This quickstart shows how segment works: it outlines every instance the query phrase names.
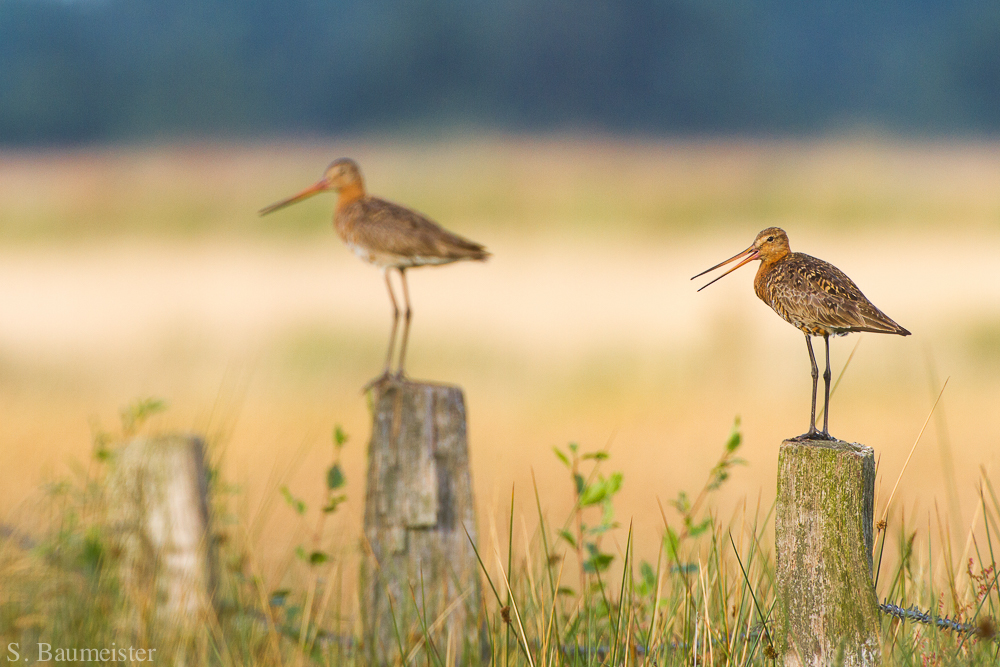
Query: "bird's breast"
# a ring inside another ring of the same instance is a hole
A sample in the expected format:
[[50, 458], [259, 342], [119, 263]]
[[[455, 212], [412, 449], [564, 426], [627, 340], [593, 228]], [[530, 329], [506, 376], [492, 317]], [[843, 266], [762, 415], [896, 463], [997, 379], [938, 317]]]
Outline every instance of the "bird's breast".
[[755, 276], [754, 285], [755, 292], [759, 298], [775, 310], [784, 317], [779, 309], [781, 306], [781, 300], [777, 298], [776, 289], [776, 284], [780, 278], [779, 271], [774, 270], [773, 265], [769, 265], [762, 263]]
[[754, 285], [756, 294], [782, 318], [797, 328], [811, 334], [812, 323], [807, 321], [801, 307], [801, 302], [806, 294], [802, 276], [798, 276], [795, 268], [780, 261], [768, 264], [762, 264], [755, 277]]

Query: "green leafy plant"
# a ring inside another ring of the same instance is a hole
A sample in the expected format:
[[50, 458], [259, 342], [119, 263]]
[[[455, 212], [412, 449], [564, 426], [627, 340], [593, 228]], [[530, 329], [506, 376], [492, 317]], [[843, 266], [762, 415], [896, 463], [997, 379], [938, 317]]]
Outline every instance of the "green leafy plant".
[[[621, 489], [623, 478], [622, 472], [613, 472], [606, 477], [599, 471], [600, 464], [608, 458], [608, 453], [604, 450], [580, 453], [578, 443], [569, 443], [568, 455], [557, 447], [553, 448], [557, 457], [570, 471], [574, 491], [575, 503], [572, 519], [575, 526], [575, 533], [566, 528], [559, 531], [559, 537], [577, 551], [583, 573], [599, 573], [607, 570], [614, 559], [614, 555], [602, 551], [601, 542], [604, 534], [620, 525], [614, 519], [613, 498]], [[596, 523], [588, 524], [583, 519], [593, 515], [592, 509], [600, 509]], [[585, 477], [582, 468], [589, 463], [591, 468]]]
[[168, 406], [164, 400], [156, 398], [148, 398], [136, 400], [120, 411], [122, 434], [125, 438], [132, 437], [150, 417], [166, 410]]
[[340, 463], [341, 452], [349, 438], [340, 425], [336, 425], [333, 432], [332, 438], [334, 449], [334, 461], [328, 470], [326, 478], [327, 486], [327, 498], [323, 510], [325, 514], [335, 512], [338, 506], [347, 499], [346, 494], [337, 493], [347, 482]]
[[679, 570], [692, 569], [696, 571], [697, 564], [681, 564], [681, 546], [686, 539], [699, 537], [712, 529], [714, 525], [714, 519], [711, 513], [703, 511], [705, 502], [711, 493], [719, 489], [729, 478], [731, 469], [738, 465], [745, 465], [745, 461], [735, 455], [742, 443], [742, 435], [740, 429], [740, 420], [737, 416], [720, 458], [711, 470], [704, 486], [693, 501], [685, 491], [681, 490], [675, 499], [668, 501], [681, 516], [682, 528], [678, 531], [671, 527], [664, 516], [665, 528], [664, 541], [668, 558]]
[[[340, 425], [335, 425], [332, 435], [332, 440], [334, 451], [333, 462], [327, 470], [325, 478], [325, 499], [313, 536], [313, 548], [308, 549], [303, 545], [296, 546], [294, 552], [301, 561], [311, 566], [321, 565], [330, 562], [331, 556], [318, 548], [326, 517], [335, 512], [341, 504], [347, 500], [347, 495], [340, 490], [346, 485], [346, 477], [340, 463], [341, 453], [349, 438]], [[293, 495], [288, 486], [283, 484], [279, 490], [288, 506], [299, 516], [305, 516], [309, 508], [304, 500]]]

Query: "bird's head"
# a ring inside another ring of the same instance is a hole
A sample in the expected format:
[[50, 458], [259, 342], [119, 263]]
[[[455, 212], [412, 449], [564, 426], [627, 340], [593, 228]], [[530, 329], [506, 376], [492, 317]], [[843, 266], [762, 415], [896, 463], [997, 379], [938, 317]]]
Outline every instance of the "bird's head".
[[784, 230], [777, 227], [770, 227], [760, 232], [755, 239], [752, 247], [756, 253], [755, 259], [767, 260], [774, 259], [778, 259], [791, 252], [787, 235]]
[[322, 178], [311, 186], [292, 196], [261, 209], [259, 215], [266, 215], [272, 212], [303, 200], [325, 191], [332, 191], [342, 192], [349, 190], [356, 192], [358, 196], [363, 195], [363, 184], [360, 170], [356, 162], [349, 158], [341, 158], [332, 162], [326, 169]]
[[331, 163], [324, 172], [323, 180], [327, 185], [325, 189], [330, 189], [339, 190], [362, 182], [362, 178], [360, 169], [356, 162], [349, 158], [339, 158]]
[[704, 288], [753, 260], [763, 260], [765, 263], [776, 260], [790, 253], [790, 249], [787, 235], [781, 228], [771, 227], [760, 232], [750, 247], [734, 256], [696, 275], [692, 279], [696, 278], [736, 260], [743, 258], [741, 262], [725, 273], [714, 279], [702, 287], [698, 291]]

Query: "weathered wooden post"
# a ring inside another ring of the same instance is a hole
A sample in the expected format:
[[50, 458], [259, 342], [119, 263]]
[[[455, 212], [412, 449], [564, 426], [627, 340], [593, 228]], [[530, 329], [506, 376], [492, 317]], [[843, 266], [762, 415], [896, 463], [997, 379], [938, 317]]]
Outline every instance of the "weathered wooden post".
[[364, 636], [370, 664], [392, 663], [398, 658], [400, 641], [407, 652], [427, 633], [431, 636], [442, 658], [449, 653], [458, 665], [472, 651], [481, 652], [480, 583], [477, 560], [465, 530], [475, 539], [475, 517], [468, 453], [464, 396], [459, 386], [405, 382], [370, 391], [373, 423], [369, 454], [364, 529], [366, 543], [361, 568], [361, 596]]
[[109, 519], [119, 560], [123, 590], [132, 602], [131, 624], [155, 620], [169, 629], [182, 631], [204, 621], [213, 606], [215, 575], [203, 443], [199, 437], [184, 435], [169, 435], [160, 437], [134, 439], [116, 453], [108, 484]]
[[875, 467], [873, 448], [843, 441], [784, 441], [779, 452], [775, 531], [776, 539], [777, 622], [775, 626], [778, 653], [787, 667], [868, 666], [881, 664], [880, 620], [877, 598], [872, 581], [873, 522]]

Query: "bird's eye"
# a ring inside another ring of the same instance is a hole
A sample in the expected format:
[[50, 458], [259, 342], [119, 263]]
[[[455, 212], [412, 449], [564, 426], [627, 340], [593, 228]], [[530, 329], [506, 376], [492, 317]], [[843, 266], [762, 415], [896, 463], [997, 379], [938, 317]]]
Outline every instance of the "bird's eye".
[[766, 240], [769, 242], [775, 241], [773, 236], [769, 236]]

